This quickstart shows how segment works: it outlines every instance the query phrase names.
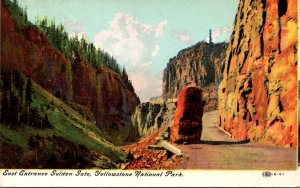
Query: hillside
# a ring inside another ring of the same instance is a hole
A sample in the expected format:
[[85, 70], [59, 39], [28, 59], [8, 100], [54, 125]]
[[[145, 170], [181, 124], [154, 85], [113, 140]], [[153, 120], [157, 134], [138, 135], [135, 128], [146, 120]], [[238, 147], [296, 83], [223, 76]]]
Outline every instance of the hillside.
[[[55, 40], [45, 33], [41, 28], [49, 26], [38, 27], [18, 16], [18, 8], [8, 0], [2, 0], [1, 7], [1, 71], [16, 70], [23, 74], [34, 81], [47, 91], [69, 104], [75, 103], [84, 106], [91, 111], [94, 116], [97, 127], [102, 130], [108, 133], [104, 135], [112, 142], [121, 143], [127, 139], [130, 127], [131, 115], [136, 107], [140, 102], [126, 73], [122, 73], [113, 69], [119, 70], [113, 59], [109, 59], [107, 55], [99, 53], [101, 58], [99, 60], [100, 64], [98, 67], [88, 60], [91, 53], [85, 50], [94, 49], [84, 41], [71, 40], [65, 44], [65, 49], [71, 50], [71, 52], [60, 51], [54, 44]], [[54, 26], [50, 25], [48, 30], [56, 33], [61, 31]], [[119, 136], [110, 135], [112, 132]], [[71, 58], [67, 54], [73, 54]], [[67, 47], [70, 45], [74, 47]]]
[[1, 0], [1, 92], [0, 151], [0, 168], [118, 168], [118, 164], [126, 161], [127, 153], [115, 147], [112, 143], [121, 144], [135, 140], [130, 134], [132, 130], [131, 121], [131, 115], [136, 107], [140, 102], [128, 77], [125, 68], [121, 71], [115, 60], [107, 54], [100, 51], [93, 52], [94, 47], [83, 40], [69, 39], [65, 38], [57, 42], [55, 37], [67, 36], [61, 26], [56, 27], [52, 21], [50, 26], [49, 24], [37, 26], [27, 21], [26, 12], [19, 7], [17, 1]]
[[263, 1], [255, 1], [247, 0], [240, 2], [236, 16], [234, 29], [230, 39], [229, 46], [226, 52], [225, 66], [223, 79], [219, 88], [219, 126], [226, 130], [235, 138], [241, 140], [249, 140], [255, 143], [270, 145], [290, 147], [297, 147], [297, 57], [297, 44], [298, 40], [297, 31], [297, 0]]
[[0, 168], [90, 168], [94, 167], [103, 168], [116, 168], [117, 163], [125, 162], [127, 154], [123, 151], [118, 149], [112, 144], [101, 138], [102, 133], [93, 122], [88, 121], [85, 117], [88, 113], [79, 113], [67, 105], [62, 101], [45, 90], [39, 85], [17, 72], [12, 71], [1, 74], [1, 112], [0, 145], [1, 154], [0, 157]]

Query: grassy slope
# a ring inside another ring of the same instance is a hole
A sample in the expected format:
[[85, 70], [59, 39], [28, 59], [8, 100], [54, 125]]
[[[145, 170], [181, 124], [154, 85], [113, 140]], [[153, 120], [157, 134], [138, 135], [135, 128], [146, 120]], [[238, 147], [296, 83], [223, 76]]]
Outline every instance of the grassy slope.
[[86, 120], [83, 115], [77, 112], [62, 101], [51, 94], [38, 85], [33, 82], [32, 107], [38, 108], [40, 113], [44, 118], [46, 114], [53, 128], [42, 129], [25, 126], [18, 127], [17, 129], [12, 129], [6, 126], [1, 125], [0, 130], [0, 144], [9, 144], [9, 147], [15, 146], [25, 153], [31, 149], [29, 146], [29, 138], [37, 135], [42, 138], [53, 138], [60, 137], [77, 146], [82, 146], [92, 152], [97, 153], [97, 158], [93, 161], [96, 167], [102, 167], [114, 165], [116, 163], [123, 162], [127, 157], [126, 153], [117, 148], [112, 144], [101, 138], [101, 133], [94, 123]]

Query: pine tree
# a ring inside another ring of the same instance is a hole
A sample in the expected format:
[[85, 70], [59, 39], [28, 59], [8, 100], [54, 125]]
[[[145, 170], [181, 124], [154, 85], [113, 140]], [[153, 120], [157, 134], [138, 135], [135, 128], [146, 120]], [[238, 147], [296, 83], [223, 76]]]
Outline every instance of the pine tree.
[[122, 76], [123, 80], [128, 81], [128, 76], [127, 72], [125, 68], [125, 66], [123, 66], [122, 72]]
[[25, 98], [27, 108], [29, 105], [30, 107], [30, 105], [32, 101], [32, 82], [30, 78], [27, 79], [26, 89]]
[[24, 21], [27, 22], [28, 21], [27, 8], [26, 6], [24, 10], [24, 16], [23, 14], [24, 18]]
[[17, 124], [18, 110], [19, 112], [18, 103], [19, 101], [17, 96], [15, 96], [13, 92], [10, 92], [9, 101], [10, 99], [10, 105], [8, 110], [9, 114], [8, 115], [9, 121], [12, 126], [16, 126]]
[[46, 128], [51, 128], [52, 126], [49, 120], [47, 113], [46, 114], [44, 119], [43, 126]]
[[209, 33], [209, 43], [212, 43], [212, 30], [210, 28]]
[[4, 91], [2, 95], [1, 104], [1, 119], [0, 117], [1, 123], [6, 124], [7, 122], [9, 112], [8, 107], [9, 109], [9, 101], [7, 93], [7, 91]]
[[18, 4], [17, 0], [13, 0], [13, 6], [16, 6], [17, 8]]

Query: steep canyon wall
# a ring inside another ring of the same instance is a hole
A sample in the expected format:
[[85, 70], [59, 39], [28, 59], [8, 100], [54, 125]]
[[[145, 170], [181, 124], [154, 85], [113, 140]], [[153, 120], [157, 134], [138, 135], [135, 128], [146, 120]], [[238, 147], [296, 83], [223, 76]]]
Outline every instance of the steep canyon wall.
[[162, 98], [177, 98], [179, 93], [181, 89], [187, 86], [197, 86], [203, 89], [203, 95], [206, 101], [205, 111], [217, 108], [217, 92], [218, 86], [222, 78], [222, 72], [224, 68], [225, 53], [227, 47], [227, 43], [214, 43], [200, 42], [192, 46], [182, 50], [175, 57], [171, 58], [169, 62], [163, 72]]
[[293, 147], [297, 147], [297, 43], [298, 39], [297, 24], [297, 14], [298, 6], [296, 0], [246, 0], [240, 2], [237, 14], [236, 15], [234, 29], [230, 39], [229, 46], [226, 53], [225, 67], [222, 81], [219, 88], [219, 126], [226, 130], [235, 138], [241, 140], [248, 139], [255, 143]]
[[134, 91], [134, 89], [129, 81], [108, 68], [102, 68], [96, 69], [84, 58], [79, 56], [72, 62], [66, 58], [64, 54], [52, 47], [49, 43], [46, 37], [36, 26], [32, 25], [26, 27], [20, 30], [5, 6], [1, 2], [1, 71], [12, 70], [17, 70], [32, 79], [48, 91], [65, 101], [71, 101], [88, 107], [94, 113], [99, 128], [114, 126], [121, 130], [124, 126], [125, 122], [130, 122], [131, 115], [140, 101]]

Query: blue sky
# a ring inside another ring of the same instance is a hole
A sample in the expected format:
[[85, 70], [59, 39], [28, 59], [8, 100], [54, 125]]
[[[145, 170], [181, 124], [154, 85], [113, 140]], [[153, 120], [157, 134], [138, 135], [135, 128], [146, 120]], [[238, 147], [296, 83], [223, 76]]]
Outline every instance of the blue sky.
[[36, 15], [42, 17], [47, 15], [50, 19], [55, 18], [56, 22], [64, 25], [70, 36], [77, 36], [86, 38], [98, 47], [114, 56], [120, 65], [125, 65], [136, 92], [142, 101], [147, 101], [149, 98], [161, 95], [162, 89], [162, 72], [171, 57], [176, 55], [178, 51], [208, 38], [209, 29], [211, 28], [213, 32], [213, 42], [219, 42], [228, 41], [231, 33], [238, 4], [238, 0], [146, 0], [36, 0], [18, 0], [20, 5], [27, 8], [28, 16], [30, 21], [34, 22]]

